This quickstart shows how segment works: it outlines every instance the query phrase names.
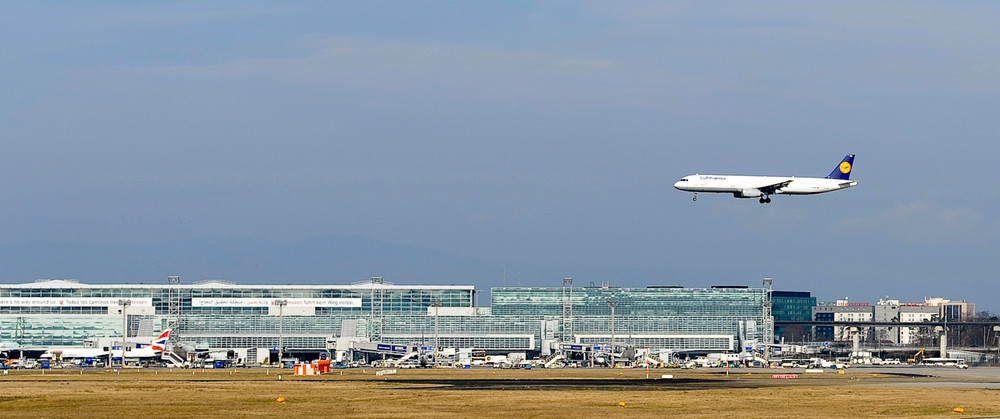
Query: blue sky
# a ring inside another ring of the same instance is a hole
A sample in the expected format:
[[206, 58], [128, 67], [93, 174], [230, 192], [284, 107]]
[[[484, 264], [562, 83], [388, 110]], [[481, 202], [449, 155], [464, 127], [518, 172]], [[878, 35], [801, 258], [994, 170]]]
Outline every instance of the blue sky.
[[[916, 302], [929, 295], [973, 301], [982, 309], [1000, 312], [998, 190], [991, 185], [999, 146], [995, 110], [1000, 86], [1000, 6], [987, 2], [689, 3], [659, 2], [243, 2], [156, 2], [6, 3], [0, 7], [0, 133], [4, 146], [0, 158], [0, 246], [7, 251], [0, 272], [7, 283], [62, 276], [90, 282], [157, 282], [175, 273], [187, 280], [220, 278], [242, 283], [345, 283], [380, 274], [392, 282], [559, 286], [563, 276], [621, 286], [759, 284], [762, 277], [774, 277], [776, 289], [812, 290], [820, 300], [896, 298]], [[846, 153], [856, 153], [856, 189], [810, 197], [777, 197], [771, 205], [709, 194], [694, 202], [671, 184], [691, 172], [825, 176]]]

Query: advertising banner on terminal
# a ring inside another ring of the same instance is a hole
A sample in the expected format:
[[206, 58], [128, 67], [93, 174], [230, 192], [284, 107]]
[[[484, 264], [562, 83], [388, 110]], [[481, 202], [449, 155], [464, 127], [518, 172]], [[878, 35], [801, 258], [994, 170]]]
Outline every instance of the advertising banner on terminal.
[[[278, 299], [272, 298], [191, 298], [192, 307], [267, 307], [276, 305]], [[347, 308], [358, 308], [362, 307], [362, 298], [285, 298], [280, 300], [286, 301], [287, 306], [293, 307], [298, 306], [324, 307]]]
[[[106, 297], [75, 297], [71, 298], [51, 297], [5, 297], [0, 299], [0, 306], [9, 307], [103, 307], [118, 306], [120, 301], [124, 298]], [[129, 301], [131, 306], [139, 306], [152, 307], [152, 298], [125, 298], [123, 299]]]

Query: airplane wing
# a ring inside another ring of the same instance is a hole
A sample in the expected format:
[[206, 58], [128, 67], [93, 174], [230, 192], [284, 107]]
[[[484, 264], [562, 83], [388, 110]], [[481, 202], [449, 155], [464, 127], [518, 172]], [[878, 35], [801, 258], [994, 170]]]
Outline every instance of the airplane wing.
[[784, 181], [764, 186], [757, 187], [756, 189], [760, 190], [763, 194], [768, 195], [776, 193], [779, 190], [787, 186], [793, 182], [793, 178], [788, 180]]

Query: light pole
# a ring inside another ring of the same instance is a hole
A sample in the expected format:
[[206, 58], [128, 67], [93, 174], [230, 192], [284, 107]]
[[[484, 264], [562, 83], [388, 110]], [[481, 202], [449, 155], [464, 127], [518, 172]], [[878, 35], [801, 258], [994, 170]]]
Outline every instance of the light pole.
[[434, 358], [436, 363], [440, 349], [439, 348], [439, 309], [441, 306], [441, 302], [435, 302], [431, 304], [434, 307], [435, 311], [434, 336]]
[[279, 365], [283, 365], [283, 348], [284, 350], [283, 341], [283, 309], [287, 304], [287, 300], [282, 299], [280, 300], [276, 300], [273, 302], [279, 309], [279, 329], [278, 352], [278, 361]]
[[608, 305], [611, 311], [611, 366], [613, 367], [615, 363], [616, 354], [615, 341], [615, 309], [619, 302], [617, 301], [608, 301]]
[[117, 302], [122, 307], [121, 310], [123, 316], [122, 331], [121, 354], [121, 366], [124, 367], [125, 366], [127, 331], [127, 307], [130, 307], [131, 301], [127, 299], [122, 299]]

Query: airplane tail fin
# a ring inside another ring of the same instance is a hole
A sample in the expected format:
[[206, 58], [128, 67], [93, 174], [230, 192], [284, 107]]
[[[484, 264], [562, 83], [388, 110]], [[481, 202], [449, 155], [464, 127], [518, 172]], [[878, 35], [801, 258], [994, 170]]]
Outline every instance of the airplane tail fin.
[[149, 346], [155, 351], [164, 351], [167, 342], [172, 333], [172, 329], [165, 329]]
[[852, 169], [855, 156], [854, 154], [848, 154], [830, 174], [827, 178], [832, 179], [836, 179], [849, 180]]

